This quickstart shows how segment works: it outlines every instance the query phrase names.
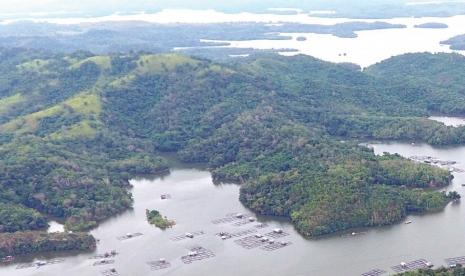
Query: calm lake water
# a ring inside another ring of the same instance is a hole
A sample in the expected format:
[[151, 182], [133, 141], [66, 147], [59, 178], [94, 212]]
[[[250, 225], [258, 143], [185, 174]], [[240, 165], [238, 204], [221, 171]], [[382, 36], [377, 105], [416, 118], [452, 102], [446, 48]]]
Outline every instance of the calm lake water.
[[465, 125], [465, 118], [461, 117], [455, 117], [437, 116], [432, 116], [428, 119], [440, 122], [448, 126], [458, 127], [461, 126]]
[[[181, 167], [175, 167], [168, 176], [152, 179], [133, 180], [134, 209], [108, 220], [91, 232], [100, 241], [96, 252], [67, 255], [63, 263], [45, 266], [40, 268], [16, 269], [16, 263], [0, 268], [0, 275], [62, 275], [73, 276], [100, 275], [101, 271], [115, 267], [121, 275], [259, 275], [357, 275], [374, 268], [380, 268], [392, 273], [390, 267], [404, 261], [425, 258], [437, 265], [444, 265], [444, 258], [465, 255], [465, 204], [450, 204], [442, 211], [434, 214], [409, 216], [406, 220], [412, 220], [411, 224], [400, 223], [387, 227], [354, 230], [360, 235], [353, 236], [348, 233], [342, 233], [316, 240], [307, 240], [300, 236], [289, 222], [283, 219], [259, 217], [259, 221], [268, 223], [269, 227], [258, 231], [265, 234], [278, 226], [291, 235], [278, 239], [293, 242], [290, 246], [274, 251], [268, 252], [257, 248], [246, 250], [234, 243], [235, 238], [223, 242], [214, 234], [223, 231], [233, 232], [253, 228], [254, 223], [241, 226], [226, 224], [215, 225], [211, 221], [233, 212], [250, 213], [238, 200], [239, 186], [231, 184], [213, 185], [210, 173], [201, 169]], [[465, 169], [465, 147], [445, 148], [440, 149], [422, 144], [389, 143], [379, 144], [372, 144], [376, 154], [384, 152], [399, 153], [405, 156], [420, 155], [428, 155], [442, 159], [458, 161], [457, 167]], [[148, 224], [145, 217], [146, 208], [156, 209], [169, 218], [176, 220], [177, 224], [171, 229], [163, 231]], [[215, 252], [216, 257], [184, 265], [180, 259], [193, 245], [200, 245]], [[115, 259], [115, 265], [92, 266], [94, 260], [87, 259], [97, 253], [101, 253], [115, 249], [120, 253]], [[146, 262], [164, 257], [173, 264], [167, 270], [151, 271]], [[460, 185], [465, 182], [465, 173], [454, 173], [455, 178], [447, 190], [455, 190], [465, 197], [465, 188]], [[205, 235], [176, 242], [169, 238], [200, 230], [205, 231]], [[115, 238], [129, 232], [142, 232], [143, 236], [124, 241], [120, 241]], [[33, 256], [36, 259], [63, 257], [59, 255]], [[172, 199], [160, 200], [160, 194], [170, 193]], [[26, 257], [23, 261], [32, 261], [33, 257]]]
[[[337, 62], [351, 62], [366, 67], [396, 55], [414, 52], [452, 52], [447, 45], [440, 45], [440, 42], [461, 34], [465, 34], [465, 15], [442, 18], [406, 18], [380, 19], [364, 19], [330, 18], [318, 17], [318, 11], [307, 13], [298, 12], [294, 14], [281, 15], [270, 13], [257, 14], [251, 13], [224, 13], [212, 10], [184, 10], [168, 9], [156, 13], [118, 14], [100, 17], [60, 18], [22, 18], [22, 20], [31, 20], [37, 22], [44, 22], [60, 24], [69, 24], [92, 23], [115, 21], [121, 22], [140, 21], [163, 24], [178, 23], [219, 23], [254, 22], [276, 24], [288, 22], [292, 23], [331, 25], [340, 23], [357, 21], [368, 22], [380, 21], [389, 23], [406, 25], [408, 28], [398, 29], [370, 30], [355, 32], [359, 36], [355, 38], [341, 38], [328, 34], [298, 33], [287, 34], [283, 32], [284, 36], [292, 36], [292, 40], [261, 40], [239, 41], [217, 41], [231, 43], [230, 47], [243, 48], [270, 49], [296, 49], [296, 52], [281, 53], [285, 55], [306, 54], [328, 61]], [[414, 28], [416, 24], [435, 22], [448, 24], [448, 28], [440, 29]], [[0, 21], [0, 24], [7, 24], [15, 21], [9, 20]], [[307, 41], [298, 41], [296, 37], [306, 37]], [[463, 54], [465, 51], [455, 51]]]
[[[394, 56], [407, 53], [424, 52], [455, 52], [464, 54], [464, 51], [451, 51], [448, 45], [442, 45], [441, 42], [458, 35], [465, 34], [465, 16], [456, 16], [445, 18], [399, 18], [380, 20], [381, 21], [396, 24], [402, 24], [407, 26], [406, 28], [392, 29], [367, 30], [356, 32], [357, 38], [342, 38], [327, 34], [301, 33], [282, 33], [283, 36], [291, 36], [292, 40], [265, 40], [231, 41], [207, 40], [211, 42], [227, 42], [231, 45], [227, 47], [242, 48], [267, 49], [294, 49], [298, 51], [294, 52], [283, 52], [282, 55], [289, 55], [304, 54], [313, 56], [327, 61], [336, 62], [351, 62], [366, 67]], [[414, 28], [415, 25], [422, 24], [429, 22], [438, 22], [447, 24], [450, 27], [443, 29]], [[334, 19], [331, 21], [327, 19], [321, 18], [321, 21], [314, 21], [318, 24], [339, 23], [341, 19]], [[297, 37], [305, 37], [306, 41], [298, 41]], [[354, 20], [345, 19], [341, 22], [349, 22]], [[373, 20], [360, 20], [358, 21], [373, 22]], [[299, 23], [306, 23], [305, 20]]]

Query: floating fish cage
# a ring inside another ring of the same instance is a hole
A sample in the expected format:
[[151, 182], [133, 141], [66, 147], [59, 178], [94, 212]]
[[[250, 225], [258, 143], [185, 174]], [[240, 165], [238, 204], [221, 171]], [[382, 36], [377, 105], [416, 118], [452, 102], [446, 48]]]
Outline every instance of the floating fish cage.
[[112, 252], [106, 252], [102, 254], [98, 254], [94, 256], [88, 258], [91, 259], [97, 259], [112, 258], [119, 254], [115, 251], [110, 251]]
[[104, 260], [97, 261], [93, 263], [93, 266], [106, 265], [110, 264], [114, 264], [115, 262], [115, 260], [104, 259]]
[[279, 241], [275, 241], [275, 240], [264, 235], [259, 234], [255, 234], [255, 235], [245, 237], [234, 241], [235, 243], [244, 248], [247, 249], [259, 248], [266, 251], [272, 251], [288, 246], [292, 244], [291, 242]]
[[185, 233], [185, 234], [169, 238], [171, 239], [169, 240], [175, 241], [179, 241], [190, 238], [194, 238], [201, 235], [203, 235], [206, 233], [203, 231], [195, 231], [197, 232], [193, 232]]
[[254, 226], [254, 227], [258, 229], [260, 229], [267, 228], [269, 225], [265, 223], [261, 223]]
[[412, 271], [420, 269], [426, 269], [432, 266], [427, 260], [423, 259], [419, 259], [408, 263], [402, 263], [398, 265], [391, 267], [394, 272], [398, 273]]
[[152, 270], [160, 270], [165, 269], [171, 267], [171, 263], [167, 261], [164, 259], [160, 259], [156, 261], [151, 261], [146, 263], [151, 267]]
[[107, 270], [101, 271], [101, 274], [104, 276], [119, 276], [119, 273], [115, 270], [117, 269], [111, 268], [113, 269], [109, 269]]
[[291, 242], [286, 242], [282, 241], [278, 242], [274, 241], [269, 241], [269, 244], [268, 244], [259, 248], [266, 251], [272, 251], [280, 249], [288, 246], [292, 244]]
[[242, 219], [242, 220], [234, 222], [234, 223], [231, 224], [234, 226], [241, 226], [255, 222], [255, 220], [252, 221], [248, 219]]
[[255, 229], [249, 229], [245, 230], [231, 233], [226, 232], [222, 232], [215, 234], [218, 236], [222, 239], [224, 240], [229, 239], [236, 237], [239, 237], [243, 236], [257, 232], [257, 230]]
[[380, 269], [373, 269], [369, 271], [362, 274], [360, 275], [363, 276], [377, 276], [382, 275], [388, 272], [385, 271]]
[[258, 234], [256, 235], [249, 236], [233, 241], [237, 244], [242, 247], [246, 249], [251, 249], [260, 247], [267, 243], [269, 239], [267, 238], [265, 238], [261, 235]]
[[217, 219], [210, 221], [214, 224], [219, 224], [235, 222], [240, 221], [249, 221], [249, 218], [252, 217], [248, 214], [236, 213], [228, 213], [230, 214], [226, 214], [225, 217]]
[[141, 233], [136, 232], [138, 233], [127, 233], [126, 235], [117, 237], [118, 240], [126, 240], [130, 239], [140, 236], [144, 235]]
[[214, 257], [215, 255], [212, 251], [199, 246], [195, 246], [197, 247], [192, 247], [189, 253], [188, 254], [181, 257], [181, 261], [186, 264], [190, 264], [193, 262], [203, 260], [205, 259]]
[[289, 233], [282, 231], [284, 230], [278, 229], [276, 229], [271, 232], [264, 234], [266, 236], [273, 238], [277, 238], [284, 237], [289, 235]]
[[445, 259], [446, 262], [449, 267], [455, 266], [459, 264], [461, 265], [465, 265], [465, 256], [459, 256], [461, 257], [457, 257], [449, 258]]
[[35, 267], [39, 267], [47, 265], [51, 265], [61, 263], [65, 261], [64, 259], [50, 259], [52, 260], [42, 261], [38, 261], [30, 263], [23, 264], [19, 264], [16, 268], [17, 269], [22, 269]]

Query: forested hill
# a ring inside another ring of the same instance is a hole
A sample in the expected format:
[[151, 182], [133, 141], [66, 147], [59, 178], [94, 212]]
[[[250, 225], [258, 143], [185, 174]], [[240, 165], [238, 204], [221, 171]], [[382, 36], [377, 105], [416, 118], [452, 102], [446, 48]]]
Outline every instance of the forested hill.
[[[396, 155], [375, 156], [371, 150], [357, 145], [361, 139], [403, 139], [428, 142], [434, 144], [465, 143], [465, 128], [451, 128], [425, 118], [432, 113], [465, 114], [465, 98], [460, 89], [460, 78], [453, 78], [453, 83], [424, 82], [425, 77], [430, 80], [441, 79], [444, 70], [454, 71], [457, 65], [464, 66], [465, 60], [453, 55], [406, 55], [375, 66], [363, 72], [356, 66], [348, 64], [335, 65], [306, 56], [285, 57], [276, 55], [261, 55], [224, 64], [174, 54], [156, 55], [140, 53], [121, 56], [95, 56], [85, 52], [63, 55], [5, 49], [0, 52], [0, 202], [5, 218], [0, 223], [10, 225], [6, 229], [30, 230], [44, 226], [43, 213], [66, 219], [68, 229], [83, 230], [96, 225], [100, 220], [129, 208], [132, 203], [128, 179], [136, 175], [162, 173], [168, 168], [159, 154], [165, 151], [176, 152], [183, 161], [209, 163], [216, 180], [234, 180], [242, 183], [240, 201], [259, 213], [291, 217], [302, 234], [314, 236], [355, 227], [389, 224], [398, 221], [408, 213], [442, 209], [451, 198], [428, 188], [448, 185], [451, 176], [449, 172], [425, 165], [415, 164]], [[443, 71], [431, 66], [430, 78], [426, 69], [421, 67], [423, 58], [436, 61]], [[391, 73], [403, 63], [419, 62], [405, 74]], [[18, 212], [38, 223], [26, 223], [17, 219]], [[445, 89], [452, 84], [458, 89]]]

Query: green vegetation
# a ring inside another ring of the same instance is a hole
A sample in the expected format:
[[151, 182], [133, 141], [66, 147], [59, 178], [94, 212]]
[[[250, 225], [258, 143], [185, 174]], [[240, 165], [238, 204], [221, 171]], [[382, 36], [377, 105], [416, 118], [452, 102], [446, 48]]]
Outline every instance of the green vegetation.
[[0, 114], [1, 114], [7, 111], [15, 105], [23, 101], [24, 101], [24, 99], [20, 93], [18, 93], [11, 96], [5, 98], [1, 98], [0, 101]]
[[170, 220], [165, 217], [162, 216], [158, 211], [154, 210], [148, 210], [147, 208], [146, 213], [147, 220], [150, 224], [154, 225], [159, 228], [164, 230], [165, 229], [170, 228], [175, 224], [174, 221]]
[[[440, 123], [428, 120], [426, 116], [436, 113], [465, 115], [465, 102], [462, 73], [465, 68], [465, 58], [452, 54], [414, 54], [397, 57], [362, 71], [356, 65], [327, 63], [307, 56], [286, 57], [274, 55], [261, 55], [226, 64], [217, 64], [208, 60], [174, 55], [131, 54], [95, 57], [88, 53], [80, 52], [65, 56], [17, 50], [1, 50], [0, 55], [0, 100], [21, 92], [22, 101], [7, 109], [0, 118], [0, 203], [22, 206], [66, 220], [66, 229], [83, 230], [96, 226], [101, 220], [130, 208], [132, 201], [128, 180], [136, 175], [161, 173], [167, 170], [166, 162], [158, 156], [161, 151], [175, 152], [182, 160], [189, 162], [205, 162], [211, 168], [215, 181], [235, 181], [241, 183], [240, 199], [245, 205], [262, 214], [285, 216], [291, 219], [301, 233], [312, 237], [356, 227], [391, 224], [400, 220], [409, 213], [440, 210], [458, 195], [439, 193], [436, 188], [446, 186], [451, 180], [450, 172], [423, 164], [415, 164], [397, 155], [374, 156], [373, 151], [359, 145], [362, 139], [391, 139], [425, 141], [435, 145], [465, 143], [465, 127], [448, 127]], [[41, 71], [25, 74], [19, 65], [38, 59], [48, 60]]]
[[41, 252], [63, 251], [70, 250], [91, 250], [96, 248], [96, 240], [90, 235], [83, 233], [49, 233], [30, 231], [24, 231], [26, 232], [6, 233], [0, 234], [0, 258], [7, 256], [11, 256]]
[[48, 227], [46, 218], [38, 212], [32, 209], [19, 205], [0, 203], [0, 233], [5, 232], [12, 232], [28, 230], [39, 230]]
[[397, 274], [395, 275], [404, 276], [465, 276], [465, 268], [464, 268], [459, 265], [457, 267], [453, 268], [446, 268], [442, 267], [437, 269], [421, 269], [417, 271], [412, 272], [408, 272]]

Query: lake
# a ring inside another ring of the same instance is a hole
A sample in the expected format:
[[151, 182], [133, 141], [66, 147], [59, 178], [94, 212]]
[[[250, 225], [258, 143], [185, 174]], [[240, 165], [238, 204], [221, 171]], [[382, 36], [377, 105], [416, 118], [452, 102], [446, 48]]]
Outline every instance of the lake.
[[457, 117], [439, 116], [430, 116], [428, 119], [440, 122], [446, 125], [446, 126], [450, 126], [457, 127], [465, 125], [465, 118], [461, 117]]
[[[232, 184], [213, 185], [211, 174], [203, 169], [175, 166], [169, 175], [157, 178], [133, 180], [134, 209], [103, 222], [92, 234], [100, 240], [96, 252], [83, 253], [49, 254], [34, 257], [38, 259], [64, 257], [65, 262], [38, 268], [16, 269], [16, 264], [0, 267], [0, 275], [65, 275], [69, 276], [100, 275], [101, 271], [115, 267], [121, 275], [258, 275], [358, 275], [375, 267], [391, 272], [390, 267], [401, 262], [424, 258], [438, 265], [444, 265], [444, 258], [465, 255], [465, 219], [465, 206], [461, 204], [450, 204], [441, 212], [425, 215], [411, 215], [407, 219], [413, 222], [407, 225], [401, 222], [392, 226], [353, 230], [359, 234], [354, 236], [349, 233], [341, 233], [315, 240], [308, 240], [299, 235], [286, 219], [258, 217], [259, 222], [268, 224], [268, 228], [258, 229], [258, 233], [267, 233], [278, 227], [291, 235], [276, 240], [291, 241], [292, 245], [270, 252], [259, 249], [244, 249], [234, 242], [237, 238], [223, 241], [215, 234], [221, 231], [234, 232], [253, 229], [257, 222], [235, 227], [229, 223], [213, 225], [212, 220], [224, 217], [229, 213], [251, 213], [238, 200], [239, 186]], [[440, 159], [457, 161], [456, 167], [465, 169], [465, 146], [452, 148], [434, 148], [426, 144], [386, 143], [371, 144], [377, 154], [384, 152], [398, 153], [404, 156], [429, 155]], [[155, 209], [177, 222], [173, 228], [163, 231], [147, 224], [145, 214], [145, 209]], [[190, 247], [199, 245], [212, 251], [215, 257], [188, 264], [182, 263], [180, 257], [187, 254]], [[115, 249], [119, 252], [114, 265], [91, 266], [95, 262], [88, 257]], [[447, 190], [455, 190], [465, 197], [465, 188], [460, 185], [465, 182], [465, 173], [454, 173], [455, 178]], [[164, 258], [171, 263], [171, 267], [165, 270], [151, 271], [147, 262]], [[190, 239], [171, 241], [173, 237], [201, 230], [206, 234]], [[129, 232], [142, 232], [142, 236], [123, 241], [116, 238]], [[161, 200], [160, 194], [171, 194], [171, 199]], [[32, 261], [33, 257], [23, 257], [23, 261]]]
[[[118, 14], [99, 17], [54, 18], [34, 17], [23, 18], [15, 20], [0, 20], [0, 24], [6, 24], [20, 20], [30, 20], [36, 22], [45, 22], [59, 24], [74, 24], [108, 22], [120, 22], [141, 21], [160, 24], [183, 23], [219, 23], [252, 22], [274, 24], [286, 22], [293, 23], [331, 25], [340, 23], [357, 21], [368, 22], [380, 21], [395, 24], [403, 24], [408, 28], [398, 29], [388, 29], [359, 31], [356, 38], [341, 38], [328, 34], [300, 33], [282, 33], [283, 36], [292, 36], [292, 40], [261, 40], [239, 41], [216, 41], [231, 43], [230, 47], [264, 49], [295, 49], [297, 52], [284, 52], [283, 55], [307, 54], [330, 62], [351, 62], [366, 67], [396, 55], [415, 52], [454, 52], [447, 46], [439, 43], [457, 35], [465, 34], [465, 15], [450, 17], [422, 18], [364, 19], [332, 18], [318, 17], [318, 12], [303, 13], [299, 11], [295, 14], [277, 14], [269, 13], [257, 14], [244, 12], [240, 13], [224, 13], [213, 10], [190, 10], [168, 9], [154, 13]], [[413, 26], [430, 22], [443, 23], [449, 25], [446, 29], [422, 28], [417, 28]], [[297, 37], [305, 37], [307, 41], [298, 41]], [[463, 54], [465, 51], [454, 51]]]
[[[457, 35], [465, 34], [465, 15], [445, 18], [399, 18], [380, 20], [387, 23], [407, 25], [407, 28], [395, 29], [386, 29], [357, 31], [357, 38], [342, 38], [329, 34], [299, 33], [281, 33], [282, 36], [291, 36], [292, 40], [256, 40], [242, 41], [208, 40], [210, 42], [230, 43], [230, 46], [214, 46], [219, 47], [249, 48], [260, 49], [295, 49], [295, 52], [284, 52], [280, 54], [286, 55], [307, 54], [331, 62], [348, 62], [358, 64], [363, 68], [397, 55], [419, 52], [454, 52], [464, 54], [465, 51], [452, 51], [447, 44], [442, 46], [441, 42]], [[416, 25], [428, 22], [438, 22], [446, 24], [450, 27], [443, 29], [437, 29], [415, 28]], [[332, 21], [322, 17], [316, 24], [327, 24]], [[333, 23], [354, 21], [349, 19], [334, 19]], [[305, 37], [306, 41], [298, 41], [297, 37]], [[373, 20], [359, 20], [357, 21], [373, 22]], [[298, 23], [307, 23], [307, 21], [302, 21]]]

